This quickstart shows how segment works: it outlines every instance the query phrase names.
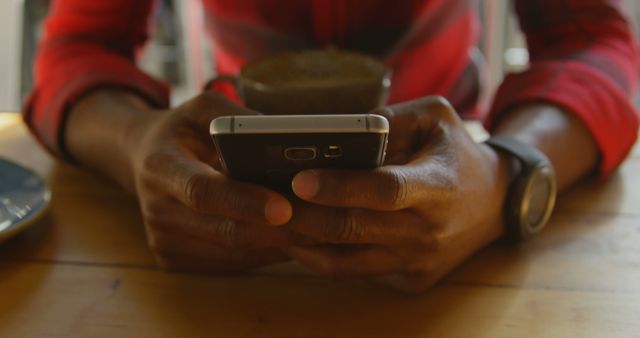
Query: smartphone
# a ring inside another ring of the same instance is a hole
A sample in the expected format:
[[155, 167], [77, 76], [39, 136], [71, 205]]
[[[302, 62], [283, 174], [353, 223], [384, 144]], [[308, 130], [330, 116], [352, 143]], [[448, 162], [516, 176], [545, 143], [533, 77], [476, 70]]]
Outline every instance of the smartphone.
[[226, 175], [235, 179], [261, 184], [281, 191], [290, 192], [291, 179], [301, 170], [319, 168], [371, 169], [382, 165], [386, 154], [389, 125], [385, 117], [373, 114], [355, 114], [351, 115], [272, 115], [224, 116], [214, 119], [210, 125], [210, 132]]

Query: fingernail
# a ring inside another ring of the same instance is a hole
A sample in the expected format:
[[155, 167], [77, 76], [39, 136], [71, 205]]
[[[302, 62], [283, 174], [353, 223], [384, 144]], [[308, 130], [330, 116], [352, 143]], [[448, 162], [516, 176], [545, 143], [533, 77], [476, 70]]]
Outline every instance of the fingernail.
[[290, 203], [282, 198], [275, 197], [271, 199], [266, 203], [264, 211], [266, 219], [270, 224], [275, 225], [282, 225], [288, 222], [292, 215], [292, 209]]
[[303, 171], [295, 176], [292, 182], [292, 188], [295, 194], [300, 197], [304, 199], [311, 199], [318, 193], [319, 187], [318, 177], [316, 173], [312, 171]]

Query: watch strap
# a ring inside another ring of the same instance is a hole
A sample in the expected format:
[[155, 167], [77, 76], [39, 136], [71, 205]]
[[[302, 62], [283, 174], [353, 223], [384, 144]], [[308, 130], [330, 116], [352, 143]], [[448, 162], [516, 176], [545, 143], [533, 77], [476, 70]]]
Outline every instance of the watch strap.
[[[522, 204], [526, 197], [529, 178], [536, 173], [540, 173], [541, 168], [547, 168], [552, 171], [551, 163], [544, 153], [532, 146], [523, 142], [510, 137], [502, 136], [494, 136], [484, 143], [508, 154], [511, 161], [509, 168], [509, 185], [505, 203], [505, 208], [504, 212], [505, 220], [505, 239], [514, 242], [522, 241], [530, 238], [542, 228], [546, 222], [551, 211], [548, 212], [538, 227], [532, 228], [527, 224], [524, 224], [521, 212]], [[553, 208], [556, 193], [555, 180], [553, 179], [551, 190], [551, 208]]]
[[536, 148], [523, 142], [511, 137], [501, 136], [494, 136], [484, 142], [491, 146], [502, 150], [519, 159], [522, 165], [522, 170], [528, 171], [526, 170], [532, 167], [537, 166], [541, 163], [549, 164], [550, 163], [546, 155]]

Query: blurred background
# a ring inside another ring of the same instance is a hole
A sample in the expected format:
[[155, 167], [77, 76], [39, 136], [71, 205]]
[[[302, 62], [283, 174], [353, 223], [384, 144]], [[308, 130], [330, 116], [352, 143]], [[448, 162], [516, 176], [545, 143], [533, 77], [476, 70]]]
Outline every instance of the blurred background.
[[[169, 0], [159, 0], [154, 13], [154, 34], [140, 62], [140, 66], [155, 76], [167, 80], [173, 86], [172, 99], [174, 104], [181, 102], [198, 92], [206, 80], [213, 75], [213, 59], [202, 28], [201, 6], [199, 1]], [[46, 15], [50, 0], [0, 0], [0, 86], [0, 111], [18, 111], [32, 84], [32, 66], [37, 42], [41, 34], [42, 22]], [[494, 88], [500, 81], [505, 72], [523, 69], [528, 64], [528, 54], [511, 8], [511, 0], [480, 0], [478, 4], [478, 10], [484, 23], [484, 33], [480, 46], [490, 66], [490, 82]], [[640, 3], [636, 0], [627, 0], [625, 6], [627, 14], [634, 26], [634, 30], [640, 35]]]

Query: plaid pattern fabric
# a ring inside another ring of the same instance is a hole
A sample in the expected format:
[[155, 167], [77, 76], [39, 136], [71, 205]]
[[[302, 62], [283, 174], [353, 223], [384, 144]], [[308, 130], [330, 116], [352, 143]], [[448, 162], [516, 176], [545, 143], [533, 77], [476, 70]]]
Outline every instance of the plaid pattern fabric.
[[[271, 0], [203, 0], [207, 32], [213, 41], [218, 73], [235, 73], [248, 61], [279, 51], [332, 46], [367, 53], [383, 59], [394, 71], [390, 99], [391, 103], [434, 94], [447, 97], [463, 116], [482, 117], [486, 115], [478, 109], [477, 101], [480, 84], [479, 68], [471, 61], [470, 52], [477, 42], [480, 33], [473, 0]], [[566, 108], [577, 115], [592, 131], [602, 153], [601, 172], [605, 176], [622, 161], [637, 136], [638, 119], [630, 99], [636, 88], [638, 56], [630, 30], [618, 7], [618, 0], [513, 0], [530, 48], [531, 67], [523, 73], [509, 75], [498, 92], [487, 122], [487, 126], [517, 105], [531, 101], [548, 101]], [[135, 66], [136, 51], [146, 42], [148, 21], [154, 0], [111, 0], [107, 1], [55, 0], [47, 21], [36, 64], [36, 86], [23, 111], [25, 119], [42, 144], [55, 154], [65, 157], [64, 143], [61, 136], [68, 107], [79, 97], [90, 90], [106, 85], [127, 88], [139, 94], [157, 107], [168, 107], [169, 88], [163, 83], [146, 75]]]

